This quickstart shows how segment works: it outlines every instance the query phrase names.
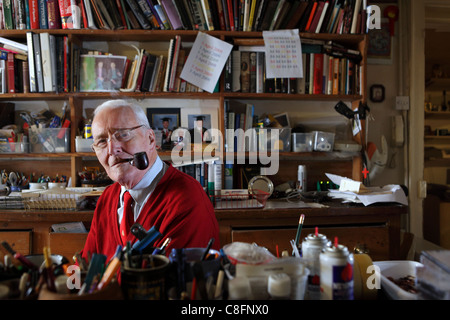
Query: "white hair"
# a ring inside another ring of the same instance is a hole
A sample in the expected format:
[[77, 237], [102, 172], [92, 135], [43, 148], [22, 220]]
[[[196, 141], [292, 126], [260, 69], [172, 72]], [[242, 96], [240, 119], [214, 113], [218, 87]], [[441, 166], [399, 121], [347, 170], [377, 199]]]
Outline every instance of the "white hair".
[[150, 125], [147, 116], [144, 111], [143, 108], [138, 105], [132, 103], [125, 100], [119, 99], [115, 99], [117, 100], [109, 100], [96, 107], [94, 111], [94, 118], [99, 113], [104, 110], [110, 109], [125, 108], [130, 108], [133, 112], [135, 115], [136, 119], [138, 123], [147, 127], [150, 128]]

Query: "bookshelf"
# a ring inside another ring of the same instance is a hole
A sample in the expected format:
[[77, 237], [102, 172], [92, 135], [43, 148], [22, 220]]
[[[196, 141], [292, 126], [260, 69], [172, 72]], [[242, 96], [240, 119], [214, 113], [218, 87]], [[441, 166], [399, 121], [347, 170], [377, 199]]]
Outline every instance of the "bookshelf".
[[[0, 160], [4, 169], [12, 168], [16, 161], [27, 163], [30, 168], [34, 166], [33, 161], [45, 159], [57, 163], [57, 171], [66, 172], [68, 176], [72, 177], [72, 181], [77, 181], [78, 173], [88, 163], [95, 162], [95, 155], [89, 152], [81, 153], [75, 152], [75, 136], [80, 135], [79, 129], [82, 125], [83, 117], [83, 108], [86, 103], [95, 104], [111, 98], [120, 98], [151, 102], [155, 99], [171, 101], [206, 101], [218, 106], [219, 130], [224, 133], [224, 104], [226, 100], [248, 101], [257, 104], [261, 102], [276, 102], [288, 106], [295, 102], [306, 105], [302, 109], [308, 109], [307, 103], [327, 103], [330, 109], [340, 100], [345, 100], [355, 109], [360, 102], [365, 102], [366, 82], [365, 78], [367, 41], [366, 35], [360, 34], [343, 35], [329, 34], [299, 33], [302, 39], [329, 41], [335, 41], [361, 52], [362, 58], [360, 64], [362, 72], [360, 94], [316, 94], [256, 93], [224, 92], [224, 74], [220, 79], [219, 91], [214, 93], [200, 92], [115, 92], [64, 92], [56, 93], [52, 92], [42, 93], [6, 93], [0, 95], [0, 102], [17, 102], [33, 104], [40, 101], [44, 103], [60, 103], [67, 102], [70, 108], [70, 152], [38, 154], [34, 153], [18, 154], [0, 154]], [[69, 43], [83, 44], [88, 43], [119, 43], [127, 41], [133, 41], [146, 45], [160, 44], [164, 47], [176, 35], [180, 35], [183, 42], [189, 43], [194, 41], [198, 31], [186, 30], [105, 30], [69, 29], [41, 30], [32, 30], [36, 33], [47, 32], [53, 35], [63, 35], [68, 37]], [[263, 45], [262, 32], [207, 31], [208, 34], [237, 46], [244, 45]], [[288, 153], [280, 153], [282, 161], [287, 162], [290, 169], [301, 161], [313, 162], [317, 161], [326, 161], [333, 163], [337, 159], [332, 155], [325, 155], [321, 152], [303, 153]], [[360, 157], [356, 155], [344, 159], [350, 166], [342, 172], [357, 180], [361, 180], [361, 169], [362, 163]], [[25, 42], [26, 30], [0, 30], [0, 36], [20, 42]], [[165, 159], [170, 158], [170, 152], [161, 152], [161, 156]], [[52, 169], [56, 170], [52, 164]]]

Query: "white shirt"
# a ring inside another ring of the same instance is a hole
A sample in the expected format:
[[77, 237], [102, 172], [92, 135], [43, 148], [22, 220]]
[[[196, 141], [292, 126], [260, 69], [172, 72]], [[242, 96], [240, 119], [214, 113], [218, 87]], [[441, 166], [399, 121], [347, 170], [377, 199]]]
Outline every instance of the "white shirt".
[[121, 186], [120, 201], [120, 206], [118, 209], [118, 220], [120, 225], [123, 214], [123, 196], [126, 191], [129, 191], [134, 201], [133, 205], [134, 215], [134, 222], [138, 219], [141, 210], [159, 182], [167, 169], [167, 165], [157, 156], [155, 162], [152, 166], [146, 173], [143, 178], [139, 181], [137, 185], [132, 188], [127, 190], [124, 186]]

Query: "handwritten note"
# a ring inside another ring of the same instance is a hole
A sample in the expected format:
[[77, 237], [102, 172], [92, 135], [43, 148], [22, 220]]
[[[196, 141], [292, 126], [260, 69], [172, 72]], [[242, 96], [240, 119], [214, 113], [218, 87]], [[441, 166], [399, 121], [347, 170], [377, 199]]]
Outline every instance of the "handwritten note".
[[298, 28], [293, 30], [262, 31], [265, 45], [266, 65], [266, 78], [303, 78], [302, 53], [301, 45]]
[[214, 89], [229, 55], [232, 49], [232, 45], [205, 33], [200, 32], [197, 36], [185, 65], [184, 66], [182, 71], [180, 77], [188, 82], [197, 86], [208, 92], [212, 93]]

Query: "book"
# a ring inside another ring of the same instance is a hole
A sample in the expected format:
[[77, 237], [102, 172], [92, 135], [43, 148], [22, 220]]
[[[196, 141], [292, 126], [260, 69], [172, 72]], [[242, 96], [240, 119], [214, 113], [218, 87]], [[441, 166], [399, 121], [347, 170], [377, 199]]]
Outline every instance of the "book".
[[25, 30], [26, 28], [26, 18], [27, 16], [25, 10], [25, 0], [14, 0], [14, 7], [15, 25], [15, 29], [21, 30]]
[[313, 16], [312, 14], [312, 18], [308, 24], [306, 29], [305, 31], [313, 33], [315, 33], [317, 26], [321, 16], [326, 2], [322, 0], [318, 2], [317, 1], [316, 11], [315, 9]]
[[233, 4], [233, 0], [226, 0], [227, 5], [226, 10], [224, 6], [224, 10], [227, 11], [229, 11], [228, 12], [227, 16], [229, 21], [229, 25], [230, 31], [235, 31], [236, 29], [235, 24], [234, 9]]
[[47, 4], [48, 22], [48, 28], [51, 29], [61, 29], [60, 7], [58, 3], [58, 0], [47, 0]]
[[95, 0], [101, 15], [103, 17], [105, 24], [106, 24], [110, 27], [108, 28], [113, 30], [117, 28], [116, 27], [112, 18], [110, 14], [107, 9], [103, 0]]
[[144, 50], [142, 58], [141, 63], [139, 70], [138, 78], [137, 78], [135, 91], [138, 92], [142, 92], [141, 87], [146, 66], [148, 57], [149, 54]]
[[274, 30], [275, 25], [282, 9], [285, 4], [286, 0], [280, 0], [277, 5], [275, 9], [275, 11], [269, 26], [269, 30]]
[[200, 0], [200, 3], [203, 14], [204, 15], [207, 27], [207, 30], [211, 30], [210, 31], [214, 30], [214, 26], [212, 18], [212, 16], [208, 0]]
[[160, 29], [159, 23], [155, 16], [154, 15], [147, 1], [148, 0], [136, 0], [136, 2], [142, 13], [146, 19], [146, 21], [150, 24], [151, 28], [149, 29]]
[[26, 35], [28, 50], [28, 54], [29, 74], [29, 80], [30, 92], [34, 93], [37, 92], [36, 74], [35, 67], [33, 39], [33, 33], [31, 32], [27, 32]]
[[86, 14], [87, 22], [87, 26], [86, 24], [85, 28], [92, 29], [98, 29], [96, 24], [95, 21], [93, 13], [93, 9], [92, 9], [90, 0], [83, 0], [84, 5]]
[[112, 21], [114, 29], [119, 30], [125, 29], [127, 25], [123, 22], [119, 12], [119, 10], [116, 3], [116, 0], [100, 0], [103, 1], [105, 7]]
[[208, 27], [206, 23], [206, 19], [203, 13], [203, 10], [201, 5], [200, 0], [189, 0], [189, 2], [192, 8], [194, 14], [194, 18], [196, 29], [201, 31], [208, 30]]
[[172, 0], [172, 1], [177, 12], [180, 17], [182, 25], [182, 29], [189, 30], [193, 30], [192, 20], [191, 20], [189, 8], [185, 7], [185, 1], [183, 0]]
[[135, 56], [128, 80], [127, 88], [120, 88], [120, 91], [125, 92], [134, 92], [136, 88], [137, 83], [137, 79], [139, 75], [140, 65], [141, 67], [142, 58], [144, 53], [144, 49], [140, 49], [134, 46], [134, 45], [130, 45], [136, 49], [137, 53]]
[[33, 33], [33, 42], [34, 56], [34, 60], [36, 71], [37, 92], [44, 92], [44, 83], [42, 71], [41, 49], [40, 44], [40, 35], [38, 34]]
[[50, 44], [49, 33], [45, 32], [39, 34], [40, 38], [41, 58], [42, 69], [43, 83], [43, 92], [52, 92], [53, 87], [52, 70], [50, 48]]
[[240, 70], [241, 84], [241, 92], [246, 93], [250, 92], [250, 52], [246, 51], [242, 51], [241, 54], [241, 62], [240, 66], [241, 66]]
[[128, 18], [124, 10], [123, 0], [115, 0], [117, 9], [118, 9], [119, 15], [124, 29], [130, 29], [128, 21], [127, 23]]
[[39, 23], [40, 29], [48, 29], [48, 16], [47, 9], [46, 0], [38, 0], [39, 16]]
[[265, 64], [265, 52], [257, 52], [256, 61], [256, 93], [263, 93], [264, 91], [264, 84]]
[[50, 55], [51, 75], [52, 80], [51, 85], [51, 91], [53, 92], [57, 92], [57, 66], [56, 45], [56, 36], [52, 34], [49, 35]]
[[30, 29], [39, 29], [39, 17], [38, 0], [28, 0], [29, 14], [30, 25]]
[[251, 0], [249, 15], [248, 21], [248, 25], [247, 30], [249, 31], [253, 31], [253, 28], [255, 20], [256, 20], [255, 17], [256, 10], [257, 0]]
[[257, 69], [257, 53], [255, 52], [250, 52], [249, 57], [250, 65], [249, 63], [250, 79], [250, 88], [249, 92], [254, 93], [256, 93], [256, 79], [257, 73], [256, 75]]
[[56, 60], [55, 58], [56, 64], [56, 92], [59, 93], [64, 92], [64, 80], [65, 82], [64, 75], [65, 69], [67, 66], [65, 65], [64, 48], [64, 37], [62, 36], [55, 36], [55, 44], [56, 50], [55, 48]]
[[13, 0], [3, 0], [3, 14], [5, 29], [10, 30], [15, 29], [15, 25], [13, 17], [14, 8], [13, 4]]
[[183, 29], [183, 25], [181, 21], [181, 17], [180, 17], [176, 8], [172, 0], [160, 0], [162, 5], [164, 9], [167, 14], [167, 18], [168, 18], [173, 29], [174, 30]]
[[262, 18], [261, 29], [259, 30], [269, 30], [270, 25], [276, 10], [278, 3], [278, 1], [274, 0], [269, 0], [263, 19]]
[[176, 71], [175, 76], [174, 86], [173, 91], [178, 92], [180, 92], [181, 84], [182, 80], [180, 77], [183, 67], [187, 58], [186, 51], [180, 48], [178, 56]]
[[27, 45], [19, 42], [2, 37], [0, 37], [0, 44], [1, 42], [4, 46], [4, 48], [8, 49], [10, 48], [22, 54], [26, 54], [28, 52], [28, 48]]
[[232, 58], [232, 92], [240, 92], [241, 90], [241, 79], [240, 75], [241, 71], [241, 52], [237, 50], [233, 50], [231, 54]]
[[16, 93], [15, 78], [15, 63], [14, 54], [10, 53], [8, 53], [6, 64], [7, 79], [8, 89], [8, 93]]
[[146, 92], [150, 91], [150, 86], [153, 75], [155, 71], [155, 66], [157, 58], [157, 56], [153, 54], [149, 53], [148, 54], [146, 62], [145, 69], [144, 73], [141, 87], [141, 91]]
[[315, 29], [315, 33], [320, 33], [320, 31], [322, 27], [323, 22], [325, 18], [325, 16], [328, 10], [329, 2], [330, 1], [326, 1], [324, 4], [324, 6], [319, 19], [317, 25]]
[[360, 31], [358, 30], [357, 29], [358, 15], [360, 11], [361, 5], [362, 0], [355, 0], [354, 5], [354, 9], [352, 17], [350, 34], [351, 33], [352, 34], [358, 33]]
[[136, 0], [126, 0], [126, 2], [131, 10], [134, 16], [138, 22], [142, 29], [151, 29], [151, 27], [150, 23], [145, 17]]
[[[217, 2], [216, 3], [218, 18], [219, 23], [220, 27], [219, 30], [227, 30], [227, 25], [225, 17], [226, 10], [224, 10], [222, 0], [213, 0]], [[228, 29], [229, 31], [229, 26]]]

